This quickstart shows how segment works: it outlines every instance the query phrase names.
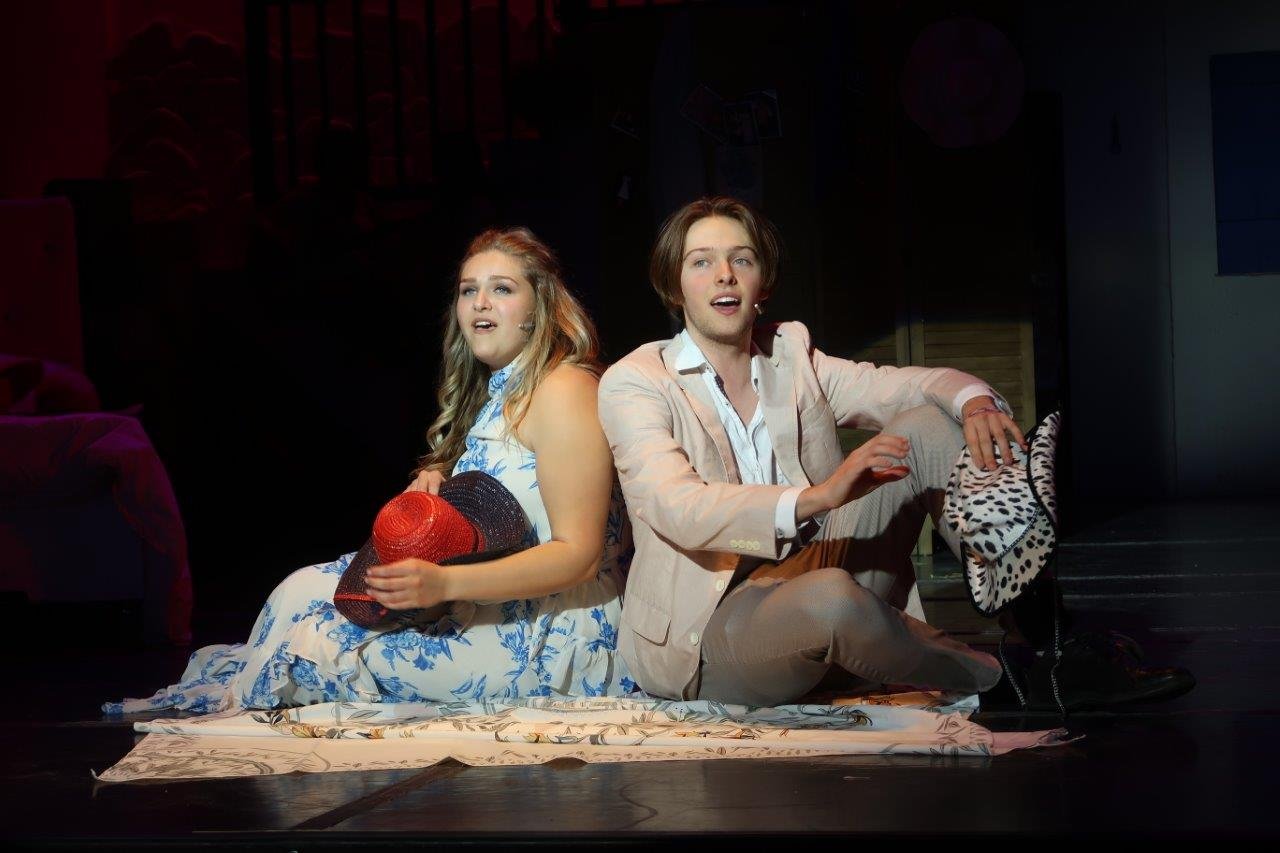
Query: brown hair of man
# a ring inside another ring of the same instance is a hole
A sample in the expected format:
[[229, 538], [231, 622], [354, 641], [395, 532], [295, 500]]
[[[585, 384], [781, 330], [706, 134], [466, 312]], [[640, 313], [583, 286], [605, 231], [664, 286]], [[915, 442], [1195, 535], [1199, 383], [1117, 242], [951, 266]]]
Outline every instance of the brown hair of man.
[[650, 281], [668, 311], [679, 320], [682, 316], [682, 292], [680, 282], [686, 236], [693, 224], [702, 219], [710, 217], [722, 217], [735, 220], [743, 226], [754, 245], [761, 269], [763, 286], [762, 297], [768, 298], [776, 282], [781, 245], [776, 229], [772, 223], [749, 205], [736, 199], [721, 196], [702, 198], [688, 204], [671, 214], [662, 225], [650, 259]]

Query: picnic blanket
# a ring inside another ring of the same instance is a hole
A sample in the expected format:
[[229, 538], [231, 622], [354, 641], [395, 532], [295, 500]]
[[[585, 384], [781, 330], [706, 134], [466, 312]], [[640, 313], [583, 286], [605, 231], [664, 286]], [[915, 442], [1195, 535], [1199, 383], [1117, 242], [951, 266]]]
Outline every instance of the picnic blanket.
[[756, 708], [705, 701], [680, 702], [645, 698], [543, 698], [439, 704], [411, 703], [325, 703], [281, 710], [236, 712], [136, 722], [135, 731], [148, 733], [120, 762], [96, 777], [103, 781], [215, 778], [289, 773], [425, 767], [450, 759], [472, 766], [537, 764], [557, 759], [576, 759], [585, 763], [882, 754], [991, 757], [1019, 749], [1065, 743], [1064, 730], [995, 733], [968, 719], [977, 708], [977, 697], [931, 692], [864, 695], [832, 700], [830, 704], [802, 704]]

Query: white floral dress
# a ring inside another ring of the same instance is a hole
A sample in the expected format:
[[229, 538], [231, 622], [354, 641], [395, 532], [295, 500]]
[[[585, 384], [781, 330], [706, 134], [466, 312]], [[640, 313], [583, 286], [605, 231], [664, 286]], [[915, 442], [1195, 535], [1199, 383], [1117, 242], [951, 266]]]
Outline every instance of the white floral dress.
[[[631, 550], [630, 533], [620, 491], [615, 485], [605, 533], [606, 543], [596, 576], [574, 588], [544, 597], [487, 604], [455, 603], [447, 616], [431, 626], [380, 632], [359, 627], [342, 616], [331, 602], [337, 581], [355, 554], [295, 571], [274, 590], [261, 611], [246, 644], [208, 646], [194, 652], [180, 682], [145, 698], [103, 705], [105, 713], [116, 714], [171, 708], [203, 713], [241, 708], [270, 708], [336, 701], [411, 701], [444, 702], [560, 695], [595, 696], [627, 694], [635, 687], [615, 649], [625, 571]], [[491, 375], [488, 401], [466, 438], [466, 450], [453, 472], [482, 470], [501, 481], [518, 499], [533, 526], [532, 537], [541, 543], [550, 540], [550, 526], [537, 484], [534, 454], [512, 438], [504, 439], [503, 392], [513, 369], [509, 366]]]

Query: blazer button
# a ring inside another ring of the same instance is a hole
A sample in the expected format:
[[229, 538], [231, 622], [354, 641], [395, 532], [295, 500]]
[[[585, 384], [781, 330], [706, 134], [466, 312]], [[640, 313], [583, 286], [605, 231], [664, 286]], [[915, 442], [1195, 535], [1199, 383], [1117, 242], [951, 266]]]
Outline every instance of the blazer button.
[[697, 645], [700, 640], [700, 635], [696, 632], [692, 632], [689, 636], [689, 640], [692, 645]]
[[724, 579], [720, 579], [716, 581], [714, 589], [717, 591], [722, 591], [727, 587], [727, 583]]

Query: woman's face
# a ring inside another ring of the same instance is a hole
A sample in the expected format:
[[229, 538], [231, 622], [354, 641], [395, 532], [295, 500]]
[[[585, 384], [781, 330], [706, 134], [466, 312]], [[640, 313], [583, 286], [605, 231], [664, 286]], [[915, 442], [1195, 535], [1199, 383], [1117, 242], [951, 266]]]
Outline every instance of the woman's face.
[[517, 357], [529, 339], [529, 333], [519, 327], [523, 323], [532, 323], [535, 304], [534, 288], [524, 275], [517, 259], [497, 250], [489, 250], [472, 256], [463, 265], [457, 291], [456, 315], [464, 337], [476, 358], [493, 370], [500, 370]]

